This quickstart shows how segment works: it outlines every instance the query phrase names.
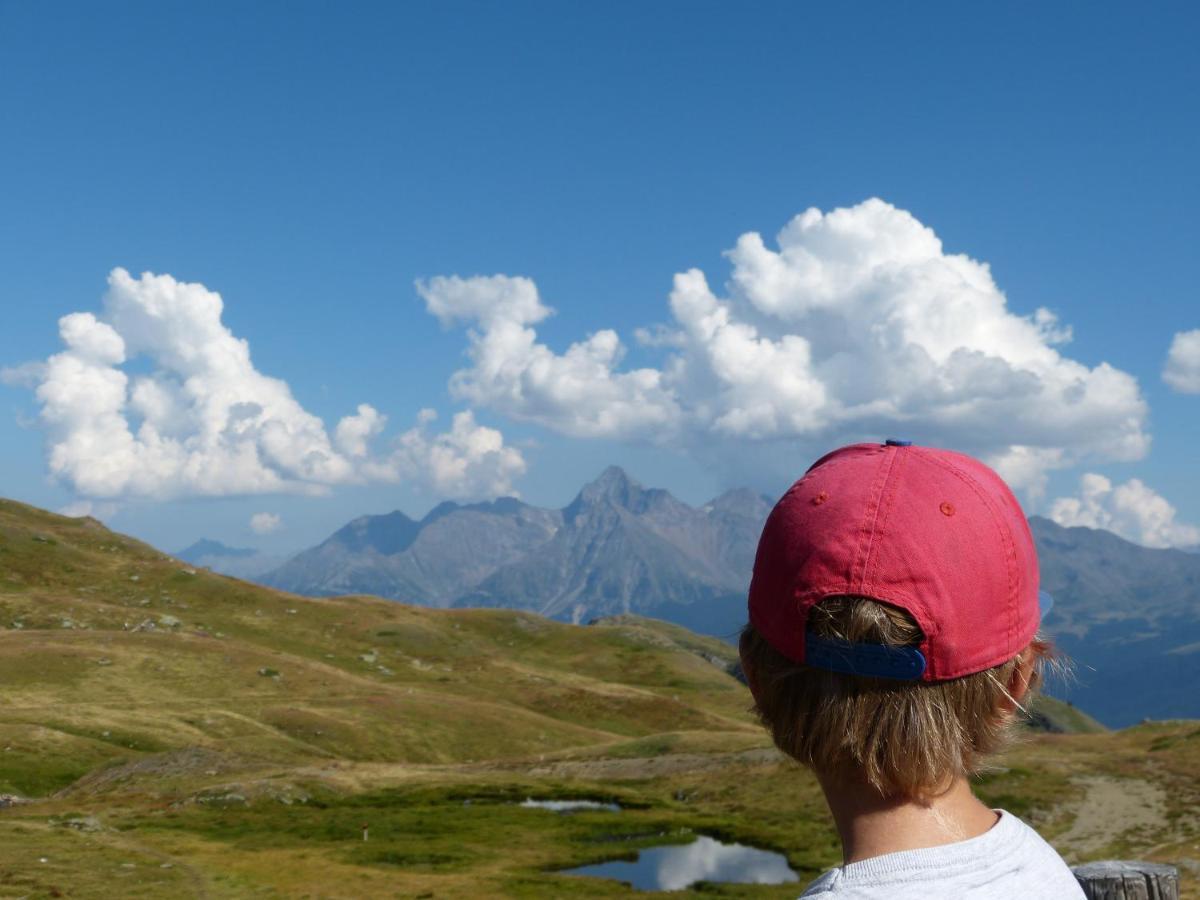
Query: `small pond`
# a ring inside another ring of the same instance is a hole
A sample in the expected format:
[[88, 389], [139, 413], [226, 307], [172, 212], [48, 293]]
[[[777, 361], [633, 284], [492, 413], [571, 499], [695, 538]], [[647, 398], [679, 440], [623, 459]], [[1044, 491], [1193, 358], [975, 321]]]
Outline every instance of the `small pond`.
[[528, 798], [518, 805], [527, 808], [539, 808], [561, 813], [572, 812], [582, 810], [591, 810], [620, 811], [621, 807], [617, 803], [592, 800], [537, 800]]
[[638, 890], [681, 890], [701, 881], [735, 883], [777, 884], [799, 881], [798, 876], [788, 865], [784, 855], [739, 844], [726, 844], [705, 835], [688, 844], [663, 846], [642, 850], [634, 861], [612, 861], [565, 870], [563, 874], [609, 878], [628, 883]]

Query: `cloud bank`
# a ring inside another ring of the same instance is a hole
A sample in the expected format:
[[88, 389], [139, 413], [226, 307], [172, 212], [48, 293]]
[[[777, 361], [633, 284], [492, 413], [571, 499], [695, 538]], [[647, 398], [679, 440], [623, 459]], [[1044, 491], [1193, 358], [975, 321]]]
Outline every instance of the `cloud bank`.
[[1072, 334], [1045, 308], [1023, 316], [1010, 310], [986, 263], [946, 252], [936, 234], [910, 214], [879, 199], [826, 213], [810, 208], [787, 224], [770, 247], [758, 233], [743, 234], [728, 255], [731, 277], [719, 292], [697, 268], [676, 275], [669, 299], [670, 321], [636, 333], [646, 350], [664, 356], [657, 367], [622, 368], [626, 349], [615, 331], [603, 328], [558, 353], [539, 340], [535, 326], [552, 313], [530, 279], [517, 277], [438, 277], [416, 284], [427, 309], [445, 325], [466, 325], [470, 365], [453, 374], [449, 389], [461, 400], [574, 437], [630, 439], [738, 456], [754, 446], [774, 447], [789, 471], [796, 468], [794, 449], [810, 455], [838, 442], [894, 435], [963, 449], [987, 459], [1028, 496], [1038, 496], [1049, 470], [1089, 460], [1135, 460], [1148, 451], [1147, 408], [1134, 377], [1105, 363], [1090, 367], [1062, 353]]
[[1196, 394], [1200, 392], [1200, 328], [1174, 334], [1162, 375], [1164, 381], [1177, 392]]
[[65, 349], [42, 362], [12, 369], [7, 379], [31, 385], [41, 406], [40, 419], [47, 436], [49, 468], [53, 476], [84, 497], [112, 499], [320, 492], [338, 484], [415, 479], [445, 495], [463, 497], [512, 493], [511, 479], [525, 470], [520, 452], [505, 445], [499, 432], [477, 425], [471, 415], [457, 419], [448, 435], [428, 436], [424, 421], [398, 437], [391, 449], [375, 455], [369, 444], [382, 432], [386, 418], [366, 403], [336, 425], [332, 440], [321, 419], [302, 408], [285, 381], [260, 373], [253, 364], [248, 343], [234, 335], [222, 322], [223, 298], [203, 286], [148, 273], [136, 279], [120, 267], [111, 272], [101, 315], [79, 311], [60, 318], [58, 329]]
[[1079, 493], [1075, 496], [1058, 498], [1050, 506], [1049, 517], [1064, 527], [1079, 526], [1109, 530], [1131, 541], [1150, 547], [1194, 547], [1200, 544], [1200, 528], [1176, 521], [1176, 510], [1166, 499], [1136, 478], [1116, 486], [1106, 477], [1092, 472], [1081, 476]]

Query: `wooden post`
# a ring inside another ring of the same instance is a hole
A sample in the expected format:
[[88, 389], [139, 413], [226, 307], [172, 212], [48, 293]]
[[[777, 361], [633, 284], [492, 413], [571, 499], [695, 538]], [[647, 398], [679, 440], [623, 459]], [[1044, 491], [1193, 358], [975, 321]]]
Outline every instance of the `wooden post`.
[[1138, 861], [1110, 861], [1093, 862], [1074, 867], [1073, 871], [1088, 900], [1179, 900], [1180, 894], [1178, 871], [1174, 866]]

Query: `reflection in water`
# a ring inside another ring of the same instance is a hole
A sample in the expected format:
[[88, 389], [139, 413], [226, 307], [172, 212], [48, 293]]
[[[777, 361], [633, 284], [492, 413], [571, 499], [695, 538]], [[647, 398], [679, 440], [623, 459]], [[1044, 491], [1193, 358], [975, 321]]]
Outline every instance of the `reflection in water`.
[[611, 878], [626, 882], [640, 890], [680, 890], [699, 881], [774, 884], [797, 881], [798, 877], [780, 854], [738, 844], [724, 844], [705, 835], [689, 844], [658, 847], [642, 851], [635, 861], [613, 861], [566, 870], [566, 874]]
[[519, 805], [528, 808], [539, 808], [551, 810], [557, 812], [567, 812], [579, 810], [596, 810], [619, 811], [621, 807], [615, 803], [590, 800], [536, 800], [528, 798]]

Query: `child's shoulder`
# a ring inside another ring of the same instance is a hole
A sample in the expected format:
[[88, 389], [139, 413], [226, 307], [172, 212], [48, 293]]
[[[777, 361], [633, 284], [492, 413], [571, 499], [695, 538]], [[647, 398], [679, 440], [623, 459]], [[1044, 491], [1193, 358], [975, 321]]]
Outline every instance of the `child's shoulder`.
[[935, 898], [968, 898], [972, 900], [1007, 900], [1018, 895], [1025, 900], [1070, 900], [1085, 897], [1074, 876], [1058, 854], [1034, 830], [1012, 814], [1002, 812], [995, 827], [976, 838], [931, 848], [893, 853], [832, 869], [813, 882], [801, 897], [828, 900], [928, 900]]

